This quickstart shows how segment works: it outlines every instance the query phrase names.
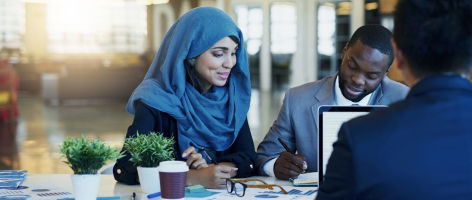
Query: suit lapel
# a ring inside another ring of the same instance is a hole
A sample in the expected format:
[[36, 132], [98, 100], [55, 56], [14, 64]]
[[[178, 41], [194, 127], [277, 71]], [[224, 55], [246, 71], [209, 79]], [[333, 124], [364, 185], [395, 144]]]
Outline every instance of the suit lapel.
[[376, 98], [371, 102], [373, 102], [372, 105], [383, 105], [382, 101], [383, 95], [384, 97], [383, 86], [385, 85], [385, 81], [389, 79], [387, 76], [385, 76], [379, 85], [377, 91], [374, 93], [376, 93], [374, 97]]
[[313, 89], [315, 90], [314, 95], [314, 103], [311, 108], [312, 112], [312, 116], [313, 116], [317, 131], [318, 129], [318, 119], [319, 117], [318, 112], [318, 108], [322, 105], [333, 105], [334, 103], [334, 82], [337, 75], [337, 74], [333, 76], [326, 79], [324, 80], [326, 81], [322, 81]]

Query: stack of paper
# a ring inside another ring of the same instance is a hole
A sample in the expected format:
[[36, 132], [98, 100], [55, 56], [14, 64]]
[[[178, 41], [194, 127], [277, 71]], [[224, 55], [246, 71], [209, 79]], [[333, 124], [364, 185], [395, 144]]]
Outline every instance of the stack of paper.
[[24, 181], [26, 177], [27, 171], [23, 170], [0, 170], [0, 189], [15, 189], [19, 187]]

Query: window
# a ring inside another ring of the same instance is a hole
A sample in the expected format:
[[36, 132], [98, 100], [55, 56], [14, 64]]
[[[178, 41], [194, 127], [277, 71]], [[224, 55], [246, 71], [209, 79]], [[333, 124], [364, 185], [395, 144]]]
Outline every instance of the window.
[[296, 4], [293, 2], [277, 2], [271, 4], [270, 13], [270, 46], [272, 69], [272, 84], [275, 89], [286, 90], [289, 86], [289, 80], [291, 72], [291, 67], [293, 55], [296, 51], [297, 47], [297, 13]]
[[142, 53], [146, 48], [147, 23], [146, 12], [146, 6], [135, 1], [90, 0], [49, 0], [47, 7], [47, 24], [48, 46], [49, 51], [53, 53]]
[[254, 88], [259, 88], [260, 53], [261, 49], [262, 42], [263, 28], [263, 12], [261, 8], [257, 6], [241, 5], [235, 6], [235, 11], [237, 18], [237, 22], [243, 34], [248, 55], [250, 75], [251, 79], [251, 86]]
[[22, 37], [25, 31], [25, 11], [24, 4], [22, 0], [0, 0], [0, 50], [4, 48], [7, 49], [19, 49], [22, 45]]
[[318, 79], [328, 76], [333, 75], [337, 72], [342, 60], [342, 51], [345, 45], [348, 41], [350, 37], [350, 25], [351, 5], [351, 1], [326, 1], [318, 3], [317, 30], [318, 67]]

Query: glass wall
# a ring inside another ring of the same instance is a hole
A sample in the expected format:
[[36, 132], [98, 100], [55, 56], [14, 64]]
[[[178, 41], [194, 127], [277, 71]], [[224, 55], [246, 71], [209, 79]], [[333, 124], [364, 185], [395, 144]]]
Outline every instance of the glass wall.
[[22, 45], [22, 37], [25, 31], [25, 11], [24, 4], [22, 0], [0, 0], [0, 50], [11, 49], [20, 49]]
[[122, 52], [131, 53], [140, 53], [144, 51], [146, 47], [147, 24], [146, 17], [146, 5], [133, 1], [88, 0], [49, 0], [47, 7], [47, 20], [48, 50], [52, 53], [118, 53]]
[[260, 6], [239, 5], [235, 7], [235, 11], [237, 18], [237, 22], [243, 34], [245, 41], [245, 45], [247, 49], [248, 56], [249, 62], [249, 67], [251, 80], [251, 84], [252, 88], [259, 88], [260, 82], [260, 55], [262, 42], [263, 28], [263, 12]]
[[286, 90], [289, 86], [289, 80], [292, 64], [292, 58], [297, 49], [297, 12], [296, 3], [292, 2], [273, 2], [270, 7], [270, 48], [272, 68], [272, 87], [277, 90]]
[[381, 24], [381, 19], [382, 19], [381, 15], [379, 11], [379, 5], [378, 0], [365, 0], [365, 24]]
[[350, 25], [351, 1], [327, 1], [318, 3], [317, 29], [317, 33], [318, 69], [318, 79], [335, 74], [338, 70], [342, 60], [342, 51], [345, 45], [348, 41], [350, 37]]

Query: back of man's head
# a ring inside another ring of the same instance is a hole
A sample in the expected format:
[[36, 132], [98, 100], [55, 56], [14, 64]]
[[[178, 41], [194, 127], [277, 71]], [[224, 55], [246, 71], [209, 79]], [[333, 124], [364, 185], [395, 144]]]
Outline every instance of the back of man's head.
[[365, 25], [357, 29], [353, 34], [347, 45], [350, 47], [355, 44], [355, 42], [359, 40], [365, 45], [378, 50], [382, 53], [389, 56], [390, 60], [388, 66], [392, 64], [394, 57], [393, 53], [393, 49], [390, 42], [392, 35], [391, 31], [384, 27], [376, 24], [370, 25]]
[[402, 51], [412, 73], [419, 78], [430, 75], [450, 72], [455, 73], [469, 73], [472, 62], [472, 0], [400, 0], [397, 4], [394, 16], [394, 32], [393, 36], [398, 48]]

